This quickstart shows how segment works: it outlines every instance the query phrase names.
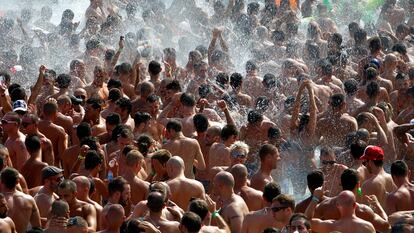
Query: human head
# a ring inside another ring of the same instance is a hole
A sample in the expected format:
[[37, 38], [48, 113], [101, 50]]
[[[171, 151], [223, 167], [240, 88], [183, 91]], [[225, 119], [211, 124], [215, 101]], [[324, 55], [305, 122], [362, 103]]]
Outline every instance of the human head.
[[245, 165], [241, 164], [236, 164], [231, 167], [230, 172], [233, 175], [235, 183], [235, 187], [238, 188], [239, 188], [246, 184], [247, 182], [248, 171]]
[[222, 128], [221, 133], [221, 138], [224, 142], [228, 142], [230, 144], [234, 143], [237, 139], [239, 134], [239, 132], [236, 126], [232, 125], [226, 125]]
[[25, 140], [25, 145], [27, 150], [31, 156], [34, 155], [39, 155], [41, 148], [41, 142], [40, 138], [36, 135], [28, 135]]
[[368, 47], [369, 47], [370, 50], [372, 54], [376, 53], [381, 51], [382, 47], [381, 41], [379, 37], [377, 36], [373, 36], [375, 37], [370, 38]]
[[321, 148], [320, 153], [320, 160], [322, 167], [325, 166], [330, 166], [334, 165], [336, 160], [334, 152], [332, 148], [328, 146], [325, 146]]
[[233, 73], [230, 77], [230, 85], [233, 89], [237, 91], [240, 90], [241, 90], [243, 81], [243, 76], [239, 73]]
[[85, 219], [79, 216], [76, 216], [69, 219], [67, 225], [67, 230], [72, 233], [87, 233], [88, 231], [88, 224]]
[[122, 120], [124, 120], [128, 118], [132, 110], [132, 104], [131, 100], [125, 97], [119, 98], [116, 102], [115, 112], [119, 114]]
[[1, 184], [2, 190], [14, 190], [19, 181], [19, 174], [17, 170], [13, 168], [9, 167], [8, 167], [3, 170], [2, 170], [0, 174]]
[[378, 169], [382, 168], [382, 167], [384, 163], [384, 152], [382, 148], [378, 146], [373, 146], [369, 145], [371, 146], [367, 146], [362, 157], [360, 159], [364, 161], [365, 165], [370, 173], [374, 172], [374, 170], [378, 170]]
[[276, 169], [278, 160], [280, 160], [279, 152], [277, 148], [273, 145], [269, 144], [263, 144], [259, 150], [258, 155], [260, 159], [262, 168], [265, 166], [267, 166], [272, 169]]
[[123, 206], [127, 206], [130, 201], [131, 195], [131, 191], [130, 186], [126, 180], [121, 177], [117, 177], [108, 183], [108, 193], [110, 198], [114, 201]]
[[341, 175], [341, 185], [343, 190], [346, 190], [353, 191], [357, 188], [358, 188], [360, 183], [358, 182], [360, 181], [358, 171], [357, 171], [353, 169], [345, 169]]
[[281, 194], [281, 188], [279, 184], [274, 181], [273, 181], [266, 184], [263, 191], [263, 199], [265, 203], [267, 203], [266, 205], [270, 206], [274, 198]]
[[83, 200], [83, 198], [87, 198], [89, 196], [89, 192], [91, 187], [91, 183], [90, 181], [87, 177], [83, 176], [77, 176], [72, 179], [75, 184], [76, 184], [77, 190], [77, 198]]
[[54, 166], [47, 166], [41, 170], [41, 173], [43, 186], [51, 191], [56, 192], [58, 191], [58, 186], [61, 181], [63, 181], [64, 177], [63, 174], [63, 170]]
[[233, 193], [233, 190], [235, 183], [234, 179], [231, 173], [224, 171], [220, 171], [222, 172], [217, 173], [215, 177], [214, 178], [214, 189], [215, 189], [217, 194], [221, 196], [224, 195], [231, 193]]
[[249, 111], [247, 116], [247, 120], [249, 124], [256, 125], [260, 124], [263, 120], [263, 114], [261, 113], [257, 110], [252, 110], [250, 111]]
[[345, 97], [344, 95], [339, 93], [340, 94], [333, 94], [330, 98], [330, 104], [334, 112], [339, 112], [343, 111], [346, 105], [345, 102]]
[[183, 215], [180, 222], [179, 228], [182, 233], [198, 233], [200, 230], [202, 226], [202, 222], [200, 217], [196, 214], [192, 212], [187, 212], [183, 214]]
[[322, 171], [318, 170], [314, 170], [307, 174], [307, 182], [308, 188], [311, 193], [317, 188], [322, 186], [324, 182], [324, 179]]
[[7, 202], [4, 195], [1, 192], [0, 195], [0, 219], [3, 219], [7, 217], [8, 216], [8, 212], [9, 208], [8, 207]]
[[395, 184], [398, 186], [402, 184], [407, 181], [408, 177], [410, 173], [408, 166], [405, 161], [401, 160], [396, 160], [398, 161], [394, 161], [391, 165], [391, 175]]
[[232, 165], [237, 164], [243, 164], [246, 162], [248, 154], [249, 154], [249, 146], [245, 143], [242, 141], [235, 141], [230, 147], [230, 157], [231, 163]]
[[159, 213], [164, 209], [165, 205], [165, 199], [166, 201], [165, 194], [164, 194], [160, 192], [150, 192], [147, 198], [147, 206], [151, 213]]
[[105, 217], [106, 222], [109, 229], [114, 229], [119, 230], [122, 225], [125, 219], [125, 212], [123, 206], [119, 204], [111, 204], [107, 210]]
[[77, 188], [76, 183], [71, 180], [66, 179], [59, 183], [58, 188], [58, 193], [59, 197], [65, 201], [70, 205], [74, 203], [76, 199], [77, 192]]
[[358, 140], [351, 144], [350, 149], [350, 153], [352, 156], [354, 160], [358, 160], [362, 157], [367, 146], [367, 144], [362, 140]]
[[102, 100], [98, 98], [92, 97], [93, 98], [89, 98], [86, 102], [85, 109], [85, 114], [84, 118], [89, 119], [97, 119], [100, 115], [101, 109], [102, 111], [103, 104]]
[[162, 70], [161, 64], [158, 62], [153, 60], [153, 61], [150, 62], [148, 66], [148, 72], [150, 75], [151, 76], [155, 76], [159, 75]]
[[10, 135], [12, 134], [16, 134], [19, 130], [20, 124], [21, 124], [21, 120], [18, 114], [14, 112], [9, 112], [5, 114], [1, 120], [1, 124], [3, 129], [5, 132], [6, 133]]
[[55, 200], [52, 204], [51, 208], [51, 212], [52, 218], [69, 218], [69, 206], [67, 202], [63, 200]]
[[101, 155], [99, 154], [94, 150], [89, 150], [85, 156], [84, 166], [87, 171], [91, 171], [95, 169], [98, 170], [99, 170], [103, 163], [103, 160]]
[[289, 228], [289, 233], [295, 233], [293, 232], [304, 233], [310, 233], [312, 232], [311, 228], [311, 224], [308, 218], [304, 214], [300, 213], [296, 213], [292, 215], [289, 221], [288, 230]]
[[272, 200], [271, 211], [272, 209], [274, 219], [277, 221], [287, 224], [288, 223], [290, 218], [294, 212], [295, 206], [295, 202], [293, 198], [293, 197], [284, 194], [280, 194]]
[[168, 150], [162, 149], [153, 153], [151, 160], [152, 167], [156, 173], [157, 175], [158, 173], [161, 177], [163, 174], [167, 175], [167, 170], [166, 165], [168, 160], [172, 157], [171, 153]]
[[173, 137], [177, 134], [181, 132], [182, 130], [182, 126], [181, 122], [180, 122], [176, 120], [171, 120], [167, 123], [166, 128], [166, 138], [169, 139]]
[[343, 216], [350, 213], [354, 213], [354, 212], [356, 205], [356, 199], [354, 193], [350, 191], [346, 190], [347, 191], [343, 191], [338, 195], [336, 201], [337, 199], [336, 205], [338, 209], [341, 214], [341, 216]]
[[168, 175], [170, 178], [174, 178], [176, 177], [184, 174], [185, 165], [183, 160], [181, 157], [177, 156], [172, 156], [168, 161], [166, 165], [167, 165], [167, 171]]
[[349, 96], [351, 96], [355, 95], [358, 89], [358, 82], [354, 79], [353, 78], [346, 80], [344, 83], [344, 89], [345, 93]]

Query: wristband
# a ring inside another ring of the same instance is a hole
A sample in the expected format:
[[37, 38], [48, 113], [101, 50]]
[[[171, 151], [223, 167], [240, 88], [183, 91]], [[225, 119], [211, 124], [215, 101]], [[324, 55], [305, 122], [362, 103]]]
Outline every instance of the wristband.
[[221, 215], [219, 213], [221, 209], [218, 210], [214, 211], [211, 216], [212, 218], [213, 219]]
[[84, 160], [85, 158], [86, 157], [79, 154], [78, 157], [79, 160]]
[[315, 196], [312, 196], [311, 202], [312, 201], [318, 203], [319, 203], [320, 199]]

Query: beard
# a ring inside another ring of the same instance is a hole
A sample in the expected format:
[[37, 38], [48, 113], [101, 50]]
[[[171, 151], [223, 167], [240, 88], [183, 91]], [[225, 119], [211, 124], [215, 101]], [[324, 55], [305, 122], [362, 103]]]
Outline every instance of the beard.
[[130, 199], [125, 199], [121, 198], [119, 201], [119, 204], [123, 207], [127, 207], [130, 203]]

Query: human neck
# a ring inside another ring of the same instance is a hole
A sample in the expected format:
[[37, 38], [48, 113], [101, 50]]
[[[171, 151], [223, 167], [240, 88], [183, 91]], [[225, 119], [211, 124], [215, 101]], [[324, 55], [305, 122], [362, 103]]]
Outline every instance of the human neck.
[[160, 77], [159, 79], [159, 74], [157, 75], [150, 75], [150, 80], [153, 81], [159, 81]]
[[377, 175], [381, 173], [382, 173], [383, 169], [382, 167], [374, 167], [372, 170], [372, 174]]
[[231, 190], [227, 190], [223, 191], [220, 195], [222, 197], [223, 203], [227, 203], [228, 202], [232, 199], [234, 193], [232, 188]]
[[149, 215], [151, 219], [152, 220], [156, 221], [160, 220], [162, 215], [162, 211], [157, 213], [158, 212], [153, 212], [151, 210]]
[[39, 162], [43, 161], [41, 159], [41, 151], [37, 151], [39, 152], [30, 153], [30, 159], [32, 160], [41, 161]]
[[271, 166], [266, 164], [267, 163], [262, 163], [260, 170], [261, 173], [265, 175], [269, 176], [272, 170], [272, 167]]
[[111, 195], [108, 199], [108, 203], [115, 204], [119, 204], [119, 199], [117, 199], [112, 196]]
[[179, 139], [184, 137], [184, 136], [182, 132], [178, 132], [171, 138], [174, 139]]

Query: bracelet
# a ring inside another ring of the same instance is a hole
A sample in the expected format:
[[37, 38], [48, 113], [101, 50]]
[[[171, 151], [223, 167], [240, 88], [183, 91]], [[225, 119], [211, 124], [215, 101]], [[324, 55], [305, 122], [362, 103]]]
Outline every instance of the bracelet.
[[213, 219], [217, 217], [221, 215], [219, 213], [221, 209], [214, 211], [211, 216], [212, 220]]
[[85, 158], [86, 157], [79, 154], [78, 157], [79, 160], [84, 160]]
[[315, 196], [312, 196], [311, 202], [312, 201], [316, 203], [319, 203], [320, 199]]

